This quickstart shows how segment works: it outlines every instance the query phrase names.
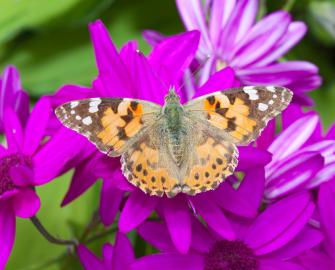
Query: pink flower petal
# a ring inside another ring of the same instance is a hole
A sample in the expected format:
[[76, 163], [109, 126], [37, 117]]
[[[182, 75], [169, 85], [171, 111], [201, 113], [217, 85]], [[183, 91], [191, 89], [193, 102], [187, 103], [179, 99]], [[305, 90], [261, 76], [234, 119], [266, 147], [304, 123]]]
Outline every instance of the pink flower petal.
[[273, 49], [269, 51], [267, 55], [253, 64], [253, 66], [265, 66], [277, 60], [281, 57], [293, 47], [302, 39], [305, 34], [307, 30], [307, 25], [303, 22], [298, 21], [294, 22], [291, 22], [287, 30], [287, 31], [282, 37], [275, 45]]
[[333, 210], [332, 206], [335, 202], [335, 180], [334, 180], [321, 184], [318, 199], [318, 205], [320, 214], [321, 226], [325, 233], [325, 240], [327, 249], [329, 253], [335, 261], [335, 256], [333, 252], [333, 247], [335, 247], [335, 237], [334, 233], [335, 219], [335, 213]]
[[135, 228], [145, 220], [151, 213], [155, 208], [159, 200], [157, 196], [152, 196], [152, 197], [137, 189], [131, 193], [124, 207], [121, 212], [118, 225], [121, 232], [125, 233]]
[[18, 152], [22, 150], [23, 138], [23, 133], [20, 121], [19, 121], [18, 117], [12, 108], [7, 107], [5, 110], [4, 115], [4, 120], [5, 118], [4, 125], [5, 133], [8, 149], [10, 149], [13, 151]]
[[187, 30], [199, 30], [201, 33], [201, 39], [199, 49], [202, 55], [206, 55], [210, 54], [211, 50], [211, 42], [209, 38], [208, 29], [207, 30], [206, 20], [202, 4], [200, 0], [192, 0], [188, 1], [180, 0], [176, 1], [177, 6], [181, 19], [182, 19]]
[[14, 198], [13, 202], [13, 206], [15, 213], [16, 216], [23, 218], [29, 218], [33, 216], [37, 213], [40, 208], [41, 203], [39, 198], [35, 191], [30, 188], [24, 188], [20, 190], [20, 191]]
[[229, 56], [232, 60], [228, 62], [233, 66], [244, 67], [249, 65], [256, 61], [267, 54], [282, 37], [286, 33], [291, 19], [289, 14], [284, 11], [278, 11], [268, 15], [260, 20], [248, 33], [234, 49]]
[[10, 255], [13, 245], [15, 237], [15, 232], [16, 228], [14, 211], [13, 210], [9, 201], [0, 200], [0, 255], [1, 253], [0, 260], [0, 269], [5, 269], [6, 264]]
[[228, 56], [231, 52], [236, 46], [246, 35], [250, 30], [255, 21], [258, 10], [258, 0], [241, 0], [237, 2], [237, 3], [221, 34], [220, 41], [218, 48], [219, 55], [225, 60], [227, 60]]
[[99, 78], [102, 82], [106, 91], [104, 95], [125, 97], [134, 95], [135, 91], [132, 82], [129, 78], [128, 70], [122, 61], [112, 41], [106, 28], [100, 19], [95, 22], [90, 24], [89, 28], [94, 49], [97, 64], [99, 72]]
[[170, 251], [174, 251], [175, 247], [174, 243], [172, 243], [170, 235], [167, 228], [165, 224], [159, 222], [151, 221], [145, 221], [139, 226], [137, 230], [140, 236], [148, 243], [161, 251], [165, 252]]
[[19, 166], [12, 167], [10, 170], [10, 175], [12, 180], [16, 186], [24, 187], [29, 186], [33, 186], [34, 184], [33, 180], [34, 176], [34, 172], [33, 171], [30, 167], [23, 165], [17, 165]]
[[129, 67], [129, 74], [133, 81], [136, 86], [137, 97], [143, 99], [148, 100], [162, 104], [164, 100], [164, 96], [168, 90], [168, 84], [165, 88], [163, 84], [154, 72], [152, 68], [149, 64], [147, 59], [142, 53], [137, 50], [137, 44], [129, 43], [122, 48], [121, 55], [125, 64]]
[[221, 34], [227, 22], [231, 16], [236, 5], [236, 0], [213, 0], [212, 2], [209, 27], [210, 34], [211, 40], [213, 44], [214, 45], [218, 44]]
[[82, 264], [85, 270], [107, 270], [107, 269], [104, 265], [101, 259], [99, 258], [94, 254], [87, 248], [84, 245], [80, 244], [77, 249], [77, 253]]
[[305, 269], [301, 266], [295, 263], [291, 262], [285, 262], [280, 260], [276, 260], [264, 259], [260, 261], [260, 265], [259, 270], [303, 270]]
[[319, 119], [317, 115], [309, 115], [299, 119], [296, 121], [286, 129], [280, 133], [280, 134], [276, 139], [270, 146], [268, 150], [270, 152], [274, 155], [271, 163], [268, 166], [277, 160], [282, 159], [294, 152], [298, 149], [306, 142], [313, 132], [318, 123]]
[[113, 253], [111, 269], [116, 270], [121, 270], [128, 269], [129, 265], [135, 260], [135, 255], [130, 242], [126, 235], [123, 235], [125, 234], [118, 232], [115, 238], [115, 243]]
[[110, 180], [104, 180], [101, 192], [100, 200], [100, 204], [99, 211], [102, 223], [106, 226], [110, 226], [113, 222], [116, 215], [119, 210], [124, 193], [124, 192], [114, 187], [114, 186]]
[[130, 270], [158, 270], [156, 269], [165, 270], [204, 270], [204, 260], [203, 256], [197, 255], [195, 254], [183, 255], [176, 253], [164, 253], [162, 254], [155, 254], [143, 257], [134, 262], [130, 267]]
[[33, 154], [41, 143], [42, 138], [46, 135], [46, 130], [48, 123], [49, 118], [51, 111], [51, 106], [49, 100], [45, 98], [41, 98], [35, 105], [31, 113], [25, 128], [25, 134], [23, 148], [23, 152], [27, 155], [33, 155]]
[[271, 253], [268, 255], [272, 258], [277, 258], [281, 260], [286, 260], [291, 259], [297, 256], [303, 252], [311, 249], [319, 244], [323, 239], [324, 238], [322, 232], [318, 229], [316, 229], [310, 226], [306, 226], [295, 238], [282, 248]]
[[200, 34], [197, 30], [192, 31], [176, 35], [169, 37], [154, 47], [148, 58], [150, 64], [167, 89], [171, 86], [176, 85], [182, 77], [185, 70], [191, 63], [193, 60], [198, 47], [200, 36]]
[[234, 80], [235, 78], [233, 69], [229, 67], [226, 67], [220, 71], [215, 73], [212, 75], [210, 77], [206, 82], [206, 83], [199, 88], [195, 94], [193, 98], [194, 98], [208, 94], [217, 91], [221, 91], [227, 88], [229, 88], [233, 87]]
[[164, 200], [164, 215], [171, 238], [177, 249], [180, 253], [185, 254], [187, 253], [191, 243], [191, 224], [188, 203], [184, 195], [179, 195], [172, 199], [168, 199]]
[[[278, 249], [285, 245], [297, 235], [306, 224], [313, 212], [314, 206], [310, 199], [309, 193], [303, 192], [302, 193], [296, 194], [286, 198], [270, 206], [258, 217], [250, 228], [244, 240], [254, 250], [257, 255], [263, 255]], [[286, 210], [290, 208], [290, 212]]]
[[149, 43], [151, 46], [155, 46], [159, 43], [163, 41], [166, 37], [166, 36], [156, 31], [152, 30], [144, 30], [142, 33], [142, 35], [145, 41]]
[[247, 171], [245, 176], [239, 188], [236, 190], [232, 187], [230, 183], [225, 183], [220, 186], [217, 191], [213, 192], [213, 196], [216, 202], [223, 208], [235, 214], [245, 217], [255, 217], [258, 213], [258, 212], [263, 195], [265, 179], [264, 174], [264, 167], [256, 167], [252, 169]]
[[210, 227], [223, 237], [228, 240], [235, 240], [235, 234], [223, 212], [218, 205], [216, 205], [212, 199], [211, 191], [206, 193], [198, 195], [191, 199], [194, 206], [196, 210], [201, 216], [208, 225]]

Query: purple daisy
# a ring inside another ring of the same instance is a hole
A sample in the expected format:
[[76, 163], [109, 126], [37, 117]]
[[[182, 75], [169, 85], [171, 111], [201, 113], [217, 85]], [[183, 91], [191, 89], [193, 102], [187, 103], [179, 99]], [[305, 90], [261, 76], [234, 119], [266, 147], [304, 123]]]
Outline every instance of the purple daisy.
[[0, 269], [4, 268], [10, 254], [13, 244], [15, 236], [15, 217], [28, 218], [34, 216], [40, 207], [40, 201], [33, 187], [47, 183], [63, 172], [66, 162], [72, 158], [76, 153], [73, 149], [69, 148], [68, 144], [80, 144], [77, 139], [67, 130], [57, 133], [46, 141], [46, 128], [48, 124], [49, 117], [52, 113], [50, 104], [47, 99], [43, 98], [37, 102], [28, 119], [24, 128], [22, 126], [18, 116], [11, 107], [5, 107], [4, 112], [5, 120], [4, 129], [7, 148], [0, 146], [0, 255]]
[[237, 218], [232, 216], [229, 221], [234, 229], [235, 235], [234, 239], [227, 239], [204, 227], [202, 223], [192, 218], [192, 228], [196, 233], [192, 240], [190, 251], [185, 255], [176, 252], [173, 245], [165, 224], [149, 221], [140, 226], [138, 230], [139, 234], [148, 242], [161, 251], [161, 253], [146, 256], [136, 260], [129, 269], [136, 270], [165, 269], [188, 270], [212, 270], [216, 269], [227, 270], [237, 269], [260, 270], [280, 270], [285, 269], [300, 270], [304, 269], [292, 260], [299, 255], [320, 243], [323, 237], [321, 232], [307, 224], [313, 213], [314, 205], [308, 192], [302, 192], [281, 200], [269, 207], [252, 221]]
[[115, 237], [115, 243], [113, 247], [110, 243], [104, 244], [102, 252], [103, 258], [101, 259], [99, 258], [88, 249], [84, 245], [80, 244], [77, 249], [77, 253], [83, 266], [85, 270], [111, 270], [109, 269], [118, 270], [124, 270], [129, 269], [130, 264], [134, 262], [135, 256], [132, 246], [127, 236], [121, 233], [117, 233]]
[[335, 139], [331, 131], [325, 136], [322, 135], [322, 130], [320, 118], [315, 112], [303, 113], [301, 109], [297, 106], [292, 106], [284, 112], [283, 123], [283, 131], [274, 138], [274, 132], [269, 132], [259, 140], [259, 146], [269, 151], [272, 155], [272, 159], [270, 163], [266, 165], [265, 170], [266, 178], [264, 195], [267, 200], [274, 200], [296, 191], [315, 188], [321, 184], [335, 177]]
[[[197, 54], [198, 64], [203, 65], [197, 85], [201, 85], [206, 82], [210, 75], [226, 66], [232, 67], [241, 83], [245, 85], [278, 85], [285, 86], [294, 91], [294, 101], [304, 105], [311, 105], [313, 101], [305, 95], [306, 92], [317, 88], [321, 85], [321, 79], [318, 73], [318, 69], [314, 64], [304, 61], [279, 61], [286, 53], [300, 41], [306, 32], [307, 28], [303, 22], [291, 20], [290, 14], [285, 11], [278, 11], [268, 15], [256, 22], [256, 16], [258, 12], [258, 0], [237, 0], [231, 1], [211, 0], [207, 1], [195, 0], [188, 1], [176, 0], [178, 10], [187, 30], [201, 30], [201, 39]], [[166, 37], [153, 31], [145, 31], [144, 36], [149, 43], [155, 44]]]
[[[247, 217], [253, 217], [257, 215], [260, 201], [262, 199], [264, 184], [264, 167], [271, 159], [271, 155], [265, 150], [248, 147], [240, 147], [240, 156], [237, 170], [245, 173], [244, 180], [237, 191], [228, 183], [224, 183], [215, 191], [201, 194], [197, 196], [188, 196], [181, 194], [172, 199], [162, 198], [147, 195], [138, 189], [129, 185], [121, 173], [118, 159], [112, 159], [96, 153], [80, 165], [77, 169], [64, 203], [68, 203], [81, 194], [99, 178], [104, 178], [100, 206], [101, 219], [105, 225], [111, 225], [116, 214], [120, 209], [119, 225], [120, 231], [125, 233], [135, 228], [148, 218], [155, 211], [167, 223], [172, 239], [180, 252], [187, 253], [192, 240], [192, 231], [191, 220], [193, 215], [192, 210], [201, 216], [211, 228], [224, 237], [233, 239], [236, 235], [224, 215], [223, 210]], [[55, 97], [58, 103], [85, 96], [96, 97], [102, 96], [119, 97], [129, 97], [145, 99], [159, 103], [163, 103], [163, 98], [170, 86], [175, 86], [176, 90], [184, 72], [193, 59], [198, 45], [199, 35], [197, 31], [188, 32], [168, 38], [153, 48], [148, 57], [139, 52], [135, 42], [128, 42], [118, 53], [111, 40], [106, 29], [100, 20], [90, 25], [90, 30], [96, 57], [99, 74], [91, 89], [74, 86], [67, 86], [59, 91]], [[200, 88], [197, 94], [217, 91], [231, 86], [234, 82], [234, 75], [231, 69], [227, 68], [216, 73]], [[229, 181], [233, 183], [237, 182], [237, 178], [231, 177]], [[104, 159], [104, 164], [98, 165]], [[184, 100], [185, 96], [180, 93]]]
[[6, 107], [10, 107], [18, 114], [21, 124], [24, 125], [28, 119], [29, 109], [29, 99], [28, 95], [22, 88], [20, 81], [19, 74], [17, 70], [14, 66], [9, 66], [4, 69], [3, 73], [0, 77], [0, 132], [3, 133], [4, 131], [4, 112]]

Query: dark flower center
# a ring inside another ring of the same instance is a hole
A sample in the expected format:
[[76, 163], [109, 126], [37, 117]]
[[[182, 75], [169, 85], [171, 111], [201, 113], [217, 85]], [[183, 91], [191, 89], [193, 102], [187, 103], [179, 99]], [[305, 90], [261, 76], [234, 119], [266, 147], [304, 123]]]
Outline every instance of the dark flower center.
[[12, 155], [5, 156], [1, 158], [0, 159], [0, 195], [15, 188], [15, 186], [11, 178], [10, 173], [10, 169], [16, 166], [21, 165], [31, 166], [31, 160], [29, 157], [19, 154], [10, 154]]
[[244, 242], [240, 241], [234, 241], [222, 240], [217, 242], [216, 242], [209, 252], [205, 257], [205, 270], [255, 270], [259, 269], [259, 264], [257, 258], [254, 254], [252, 249], [247, 246]]

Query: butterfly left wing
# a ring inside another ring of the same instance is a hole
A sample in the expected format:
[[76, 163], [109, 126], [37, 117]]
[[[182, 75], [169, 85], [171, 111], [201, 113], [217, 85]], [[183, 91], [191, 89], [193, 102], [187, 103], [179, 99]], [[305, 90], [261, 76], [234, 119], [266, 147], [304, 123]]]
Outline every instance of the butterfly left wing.
[[277, 115], [287, 107], [291, 100], [292, 96], [292, 92], [288, 89], [283, 87], [271, 86], [261, 87], [263, 86], [246, 86], [239, 88], [235, 88], [217, 92], [194, 99], [184, 105], [185, 110], [192, 116], [204, 121], [223, 131], [228, 135], [230, 140], [236, 144], [241, 145], [246, 145], [256, 139], [265, 127], [268, 121]]
[[99, 150], [111, 156], [119, 156], [148, 128], [155, 123], [157, 115], [160, 113], [161, 107], [157, 104], [141, 100], [126, 98], [90, 98], [68, 102], [56, 108], [56, 114], [59, 120], [67, 127], [74, 130], [88, 138], [91, 142], [95, 144]]

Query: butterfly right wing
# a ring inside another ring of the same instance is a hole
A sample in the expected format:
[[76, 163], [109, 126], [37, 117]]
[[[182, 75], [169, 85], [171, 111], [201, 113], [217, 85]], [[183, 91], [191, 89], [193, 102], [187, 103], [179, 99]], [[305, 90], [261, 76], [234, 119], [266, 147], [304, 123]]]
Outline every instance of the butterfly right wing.
[[86, 99], [68, 102], [58, 107], [55, 112], [59, 120], [67, 127], [74, 130], [88, 138], [91, 142], [95, 144], [100, 151], [111, 156], [119, 156], [149, 127], [155, 123], [157, 116], [162, 108], [157, 104], [146, 101], [127, 98], [90, 98]]

